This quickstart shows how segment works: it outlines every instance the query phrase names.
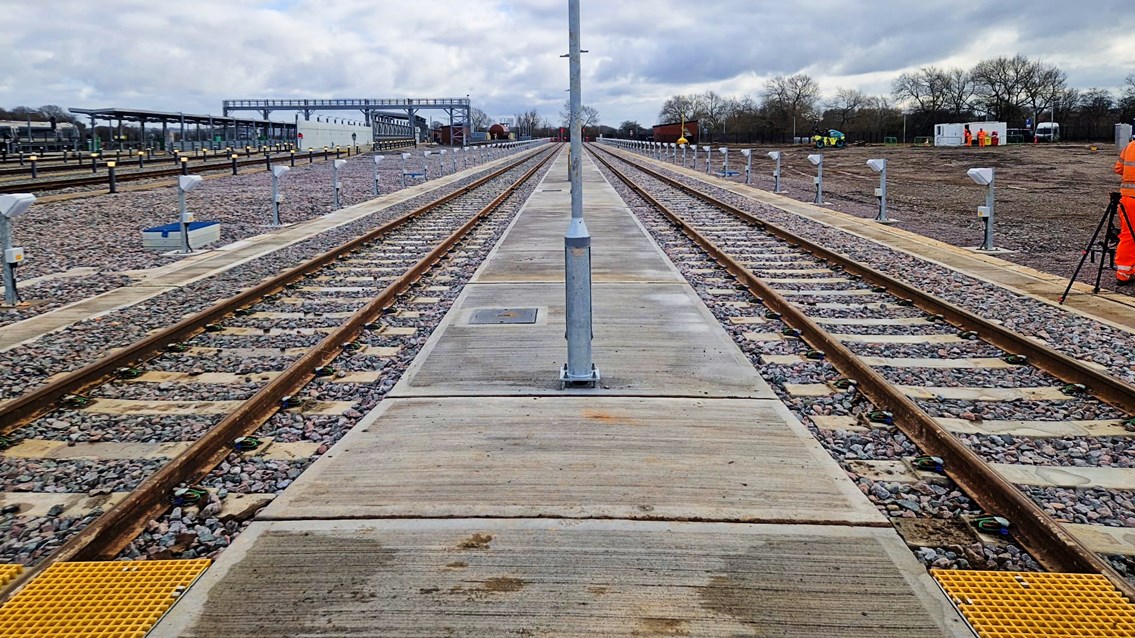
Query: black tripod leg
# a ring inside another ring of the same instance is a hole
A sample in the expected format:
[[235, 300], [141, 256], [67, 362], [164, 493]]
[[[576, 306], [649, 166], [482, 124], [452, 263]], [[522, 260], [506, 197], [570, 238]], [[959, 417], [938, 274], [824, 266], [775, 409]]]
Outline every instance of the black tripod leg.
[[1093, 293], [1098, 294], [1101, 288], [1102, 274], [1106, 265], [1113, 265], [1114, 258], [1108, 258], [1111, 254], [1108, 250], [1108, 239], [1112, 234], [1114, 216], [1109, 213], [1113, 210], [1110, 206], [1107, 218], [1107, 228], [1102, 245], [1103, 250], [1101, 255], [1093, 289]]
[[[1059, 299], [1059, 305], [1064, 303], [1086, 260], [1099, 235], [1105, 224], [1110, 222], [1118, 200], [1113, 200], [1101, 218], [1086, 248], [1082, 249], [1081, 258], [1074, 272], [1070, 278], [1067, 287]], [[1099, 292], [1099, 285], [1100, 275], [1097, 275], [1095, 292]]]

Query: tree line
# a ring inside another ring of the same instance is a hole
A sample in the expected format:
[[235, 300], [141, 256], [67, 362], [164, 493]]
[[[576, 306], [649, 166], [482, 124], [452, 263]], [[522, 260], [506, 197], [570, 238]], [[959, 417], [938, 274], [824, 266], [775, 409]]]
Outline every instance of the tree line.
[[[1067, 75], [1055, 65], [1018, 55], [984, 59], [970, 69], [929, 66], [901, 74], [893, 81], [889, 95], [869, 95], [854, 88], [837, 88], [831, 97], [823, 99], [818, 81], [806, 74], [778, 75], [767, 81], [758, 96], [725, 97], [713, 92], [671, 96], [662, 104], [657, 117], [658, 124], [697, 120], [705, 140], [723, 142], [782, 142], [833, 127], [846, 133], [852, 141], [882, 142], [885, 137], [908, 138], [931, 135], [935, 123], [983, 120], [1007, 121], [1009, 128], [1034, 128], [1039, 122], [1058, 121], [1064, 140], [1111, 140], [1116, 122], [1130, 122], [1135, 116], [1135, 74], [1129, 75], [1119, 93], [1100, 88], [1078, 89], [1067, 86]], [[620, 136], [637, 137], [647, 132], [637, 122], [627, 121], [618, 129]]]

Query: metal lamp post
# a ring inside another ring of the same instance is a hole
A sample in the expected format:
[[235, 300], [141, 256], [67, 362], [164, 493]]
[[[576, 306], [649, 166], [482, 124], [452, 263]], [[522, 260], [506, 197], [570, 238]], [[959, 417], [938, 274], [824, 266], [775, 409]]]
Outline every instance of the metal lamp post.
[[815, 189], [815, 204], [823, 204], [822, 184], [823, 172], [823, 154], [812, 154], [807, 156], [808, 161], [817, 167], [817, 175], [814, 179]]
[[880, 184], [875, 190], [875, 195], [879, 202], [879, 211], [875, 221], [882, 223], [892, 223], [898, 220], [892, 220], [888, 218], [886, 200], [886, 185], [887, 163], [887, 159], [873, 159], [867, 161], [867, 165], [874, 171], [880, 174]]
[[372, 174], [374, 189], [374, 194], [376, 197], [380, 194], [379, 183], [379, 177], [378, 172], [379, 166], [385, 158], [383, 155], [377, 155], [373, 157]]
[[12, 246], [11, 225], [11, 220], [23, 215], [37, 199], [33, 194], [8, 194], [0, 196], [0, 247], [3, 257], [3, 281], [5, 290], [4, 299], [6, 305], [13, 306], [17, 305], [19, 301], [16, 285], [15, 270], [25, 257], [23, 248]]
[[718, 149], [723, 155], [723, 169], [721, 174], [723, 178], [729, 178], [728, 161], [728, 147], [722, 147]]
[[583, 217], [582, 146], [581, 112], [580, 25], [580, 0], [569, 0], [569, 66], [570, 88], [570, 160], [569, 173], [571, 188], [571, 220], [564, 236], [567, 360], [560, 372], [561, 385], [594, 384], [601, 378], [592, 360], [591, 237]]
[[273, 226], [278, 226], [281, 224], [280, 217], [280, 206], [285, 201], [285, 197], [279, 190], [279, 180], [291, 168], [287, 166], [279, 165], [272, 167], [271, 172], [272, 177], [271, 181], [272, 193], [272, 222]]
[[711, 156], [711, 146], [706, 145], [702, 147], [704, 152], [706, 153], [706, 172], [707, 176], [710, 172]]
[[752, 152], [751, 149], [743, 149], [739, 152], [746, 158], [745, 179], [746, 185], [751, 184], [751, 156]]
[[200, 185], [203, 180], [201, 176], [195, 175], [184, 175], [178, 177], [179, 218], [182, 243], [182, 250], [183, 254], [188, 254], [192, 252], [189, 239], [189, 226], [194, 220], [194, 215], [187, 210], [186, 199], [186, 194], [190, 192]]
[[986, 205], [978, 207], [978, 214], [984, 223], [984, 236], [983, 243], [979, 250], [986, 251], [995, 251], [993, 240], [994, 210], [995, 180], [995, 168], [974, 168], [967, 170], [967, 174], [976, 184], [986, 186]]
[[688, 144], [681, 144], [680, 146], [682, 150], [682, 166], [687, 168], [687, 152]]
[[341, 187], [341, 182], [339, 178], [339, 170], [346, 162], [346, 160], [340, 159], [332, 160], [333, 203], [333, 210], [339, 209], [341, 205], [340, 199]]
[[781, 174], [781, 152], [777, 151], [767, 152], [767, 156], [775, 161], [775, 168], [772, 174], [774, 178], [774, 193], [782, 193], [780, 182]]
[[693, 151], [692, 156], [692, 165], [693, 170], [697, 171], [697, 155], [698, 147], [695, 143], [692, 147]]

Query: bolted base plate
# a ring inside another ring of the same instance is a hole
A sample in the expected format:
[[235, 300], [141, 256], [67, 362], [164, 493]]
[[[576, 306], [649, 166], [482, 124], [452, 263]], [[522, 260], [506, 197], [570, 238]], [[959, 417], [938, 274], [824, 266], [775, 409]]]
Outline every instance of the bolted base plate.
[[568, 387], [596, 387], [601, 378], [600, 373], [596, 366], [592, 364], [590, 375], [583, 377], [569, 377], [567, 364], [565, 363], [560, 372], [559, 378], [562, 390]]

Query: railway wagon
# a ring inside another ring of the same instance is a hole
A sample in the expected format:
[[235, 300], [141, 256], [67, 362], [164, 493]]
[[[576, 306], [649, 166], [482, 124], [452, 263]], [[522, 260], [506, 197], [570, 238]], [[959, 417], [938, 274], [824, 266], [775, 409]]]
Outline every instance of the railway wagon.
[[681, 123], [672, 123], [657, 125], [653, 126], [653, 141], [660, 142], [676, 142], [679, 138], [684, 136], [690, 144], [697, 143], [699, 130], [697, 120], [691, 121], [686, 121], [684, 131]]

